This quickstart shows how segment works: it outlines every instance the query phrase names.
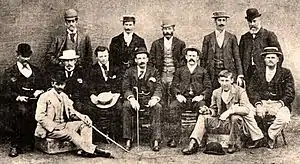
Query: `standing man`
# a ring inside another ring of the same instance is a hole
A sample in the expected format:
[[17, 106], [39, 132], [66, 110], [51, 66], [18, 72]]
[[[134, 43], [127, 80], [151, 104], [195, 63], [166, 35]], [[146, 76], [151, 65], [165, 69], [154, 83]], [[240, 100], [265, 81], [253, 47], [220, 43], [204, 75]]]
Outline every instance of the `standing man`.
[[220, 87], [218, 80], [218, 75], [220, 71], [225, 69], [229, 70], [234, 73], [237, 77], [237, 83], [240, 84], [242, 83], [243, 74], [238, 44], [236, 36], [230, 33], [225, 30], [229, 16], [226, 12], [222, 11], [213, 12], [213, 16], [216, 27], [215, 31], [209, 34], [204, 37], [202, 49], [203, 57], [202, 63], [204, 68], [208, 70], [211, 76], [212, 86], [213, 90]]
[[278, 135], [286, 126], [289, 123], [291, 115], [291, 104], [295, 97], [295, 91], [294, 80], [292, 74], [289, 69], [281, 67], [280, 62], [280, 57], [282, 54], [277, 47], [266, 47], [260, 55], [264, 58], [265, 66], [263, 69], [259, 69], [255, 71], [250, 82], [249, 89], [249, 95], [251, 103], [255, 105], [256, 109], [257, 115], [263, 119], [267, 115], [275, 116], [276, 117], [273, 123], [268, 130], [268, 135], [269, 139], [268, 144], [270, 148], [274, 147], [275, 140]]
[[184, 56], [182, 52], [185, 47], [185, 43], [176, 37], [174, 37], [175, 25], [170, 19], [165, 19], [162, 22], [161, 28], [162, 26], [163, 37], [153, 42], [151, 47], [150, 54], [150, 58], [149, 65], [151, 65], [156, 68], [159, 72], [162, 80], [163, 90], [163, 99], [165, 102], [168, 107], [169, 105], [171, 100], [170, 93], [170, 89], [171, 83], [173, 79], [173, 75], [176, 69], [185, 64], [185, 60]]
[[60, 35], [55, 37], [55, 38], [52, 42], [51, 46], [48, 51], [46, 55], [45, 61], [46, 71], [50, 73], [53, 69], [57, 68], [57, 66], [61, 64], [59, 58], [64, 50], [75, 50], [77, 55], [79, 56], [77, 64], [80, 67], [86, 68], [93, 62], [92, 59], [92, 48], [90, 39], [89, 35], [85, 34], [82, 30], [78, 28], [78, 15], [76, 10], [72, 9], [69, 9], [65, 11], [65, 13], [64, 17], [65, 21], [66, 31]]
[[[125, 100], [123, 106], [123, 138], [126, 139], [126, 147], [128, 150], [131, 148], [132, 134], [133, 127], [132, 124], [132, 116], [134, 116], [137, 110], [140, 110], [140, 108], [149, 108], [150, 114], [150, 119], [152, 128], [152, 139], [151, 143], [153, 151], [159, 151], [159, 144], [161, 140], [161, 114], [162, 106], [159, 102], [161, 99], [161, 80], [158, 71], [154, 68], [147, 65], [149, 59], [148, 58], [149, 53], [147, 52], [146, 48], [142, 47], [137, 50], [135, 60], [137, 66], [132, 67], [126, 71], [124, 78], [122, 87], [123, 87]], [[138, 98], [134, 95], [138, 94]]]
[[11, 146], [9, 156], [14, 157], [18, 156], [18, 154], [24, 151], [25, 146], [30, 146], [33, 150], [34, 142], [34, 131], [36, 124], [34, 117], [34, 113], [38, 96], [44, 92], [45, 86], [43, 76], [38, 68], [31, 64], [29, 62], [32, 52], [30, 45], [24, 43], [18, 44], [17, 53], [17, 62], [11, 67], [5, 70], [3, 78], [4, 97], [5, 101], [9, 102], [9, 110], [12, 115], [13, 123], [12, 127], [13, 131], [11, 138]]
[[184, 49], [183, 53], [187, 61], [186, 65], [180, 68], [178, 68], [174, 74], [174, 76], [171, 87], [171, 94], [177, 99], [171, 102], [170, 109], [169, 117], [168, 119], [172, 129], [170, 133], [172, 138], [168, 142], [169, 147], [177, 147], [177, 141], [180, 136], [180, 127], [181, 119], [180, 121], [182, 111], [187, 108], [192, 110], [197, 111], [200, 107], [205, 105], [205, 101], [211, 94], [211, 83], [208, 72], [203, 68], [197, 64], [201, 55], [199, 50], [194, 47], [189, 47]]
[[[265, 47], [277, 47], [281, 53], [281, 49], [280, 45], [274, 32], [264, 29], [261, 25], [261, 15], [256, 8], [249, 8], [246, 12], [246, 17], [245, 17], [248, 23], [249, 27], [250, 30], [248, 32], [241, 36], [239, 47], [242, 64], [246, 83], [249, 83], [255, 69], [264, 69], [264, 60], [262, 56], [260, 55]], [[281, 65], [283, 61], [283, 55], [281, 55], [279, 61], [279, 65]]]
[[110, 50], [111, 56], [110, 61], [113, 67], [117, 66], [118, 67], [119, 67], [121, 71], [121, 75], [125, 75], [124, 74], [126, 70], [127, 69], [133, 65], [135, 65], [134, 58], [135, 60], [134, 52], [137, 48], [142, 47], [146, 47], [144, 39], [134, 33], [135, 24], [136, 20], [135, 16], [131, 15], [124, 15], [122, 20], [123, 24], [124, 30], [121, 34], [113, 38], [112, 39], [110, 45]]

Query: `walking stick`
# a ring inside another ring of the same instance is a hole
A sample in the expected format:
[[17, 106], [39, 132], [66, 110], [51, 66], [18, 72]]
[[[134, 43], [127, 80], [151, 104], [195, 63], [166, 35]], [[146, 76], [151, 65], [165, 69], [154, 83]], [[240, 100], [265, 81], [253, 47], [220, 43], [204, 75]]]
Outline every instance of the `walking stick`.
[[[136, 120], [136, 124], [137, 138], [137, 148], [139, 152], [139, 109], [137, 109], [136, 112], [137, 116]], [[133, 87], [134, 90], [135, 88], [136, 94], [136, 99], [138, 102], [138, 95], [139, 91], [138, 93], [138, 87]]]

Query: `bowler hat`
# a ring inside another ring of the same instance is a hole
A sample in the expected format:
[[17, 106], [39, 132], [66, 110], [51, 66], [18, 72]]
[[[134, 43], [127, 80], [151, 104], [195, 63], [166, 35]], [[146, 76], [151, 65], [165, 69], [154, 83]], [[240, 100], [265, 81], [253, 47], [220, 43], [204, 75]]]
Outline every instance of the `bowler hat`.
[[184, 54], [182, 55], [186, 55], [187, 53], [187, 51], [196, 51], [199, 57], [201, 57], [201, 53], [199, 49], [195, 46], [193, 45], [191, 45], [183, 49], [182, 53]]
[[218, 18], [222, 17], [225, 18], [229, 18], [230, 16], [224, 11], [216, 11], [215, 13], [214, 11], [212, 18]]
[[203, 153], [207, 154], [220, 155], [225, 155], [225, 151], [223, 149], [221, 144], [217, 142], [211, 142], [207, 144], [206, 147], [206, 148]]
[[65, 20], [73, 20], [78, 18], [78, 15], [76, 10], [74, 9], [69, 9], [65, 11]]
[[168, 18], [169, 19], [163, 19], [162, 22], [161, 27], [166, 27], [175, 26], [175, 24], [172, 20]]
[[64, 50], [63, 53], [63, 55], [58, 58], [62, 60], [67, 60], [76, 59], [80, 57], [81, 56], [76, 55], [76, 51], [74, 50]]
[[100, 93], [97, 97], [98, 97], [98, 100], [96, 104], [95, 105], [99, 108], [109, 108], [116, 104], [116, 103], [120, 96], [120, 93], [119, 93], [104, 92]]
[[136, 21], [136, 17], [133, 15], [123, 15], [122, 20], [120, 21], [125, 22], [135, 22]]
[[135, 57], [137, 54], [141, 54], [144, 53], [148, 55], [146, 56], [149, 56], [149, 52], [148, 54], [146, 47], [139, 47], [135, 49], [134, 53]]
[[20, 43], [17, 48], [17, 51], [16, 51], [18, 55], [21, 55], [23, 57], [30, 57], [32, 53], [32, 51], [30, 45], [25, 43]]
[[256, 17], [260, 17], [261, 15], [256, 8], [250, 8], [246, 10], [246, 17], [245, 18], [249, 21], [250, 21], [256, 18]]
[[275, 47], [265, 47], [262, 53], [261, 52], [261, 56], [266, 56], [268, 54], [276, 54], [278, 56], [283, 54], [277, 49], [279, 48]]

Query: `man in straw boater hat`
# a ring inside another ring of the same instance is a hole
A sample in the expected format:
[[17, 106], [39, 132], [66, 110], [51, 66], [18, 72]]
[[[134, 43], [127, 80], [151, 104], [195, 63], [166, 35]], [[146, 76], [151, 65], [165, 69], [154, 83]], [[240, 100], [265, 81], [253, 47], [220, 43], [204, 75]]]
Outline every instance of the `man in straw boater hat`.
[[121, 22], [123, 23], [123, 27], [124, 31], [120, 34], [112, 39], [109, 47], [111, 56], [110, 59], [109, 59], [113, 67], [115, 66], [119, 67], [121, 71], [121, 75], [123, 75], [127, 69], [133, 65], [135, 65], [134, 58], [135, 60], [134, 51], [135, 49], [141, 47], [145, 47], [146, 49], [145, 40], [139, 36], [134, 32], [136, 21], [136, 17], [133, 15], [123, 15]]
[[80, 67], [86, 68], [93, 62], [92, 57], [92, 50], [91, 41], [89, 35], [84, 32], [83, 30], [78, 27], [78, 14], [76, 10], [74, 9], [69, 9], [65, 11], [64, 16], [65, 23], [66, 29], [62, 34], [55, 37], [52, 42], [50, 48], [49, 48], [44, 61], [45, 62], [44, 64], [46, 71], [50, 73], [61, 64], [59, 58], [64, 50], [75, 50], [77, 55], [79, 56], [77, 64]]
[[[265, 47], [277, 47], [280, 52], [282, 52], [281, 49], [280, 45], [274, 32], [268, 30], [262, 27], [261, 22], [261, 15], [257, 9], [255, 8], [250, 8], [246, 10], [246, 15], [245, 19], [247, 20], [249, 28], [248, 32], [241, 36], [239, 47], [242, 64], [244, 74], [245, 78], [246, 84], [248, 83], [248, 85], [255, 69], [263, 69], [264, 67], [264, 60], [262, 56], [260, 55], [263, 51]], [[283, 61], [283, 55], [281, 55], [279, 59], [279, 65], [281, 65]]]
[[177, 69], [176, 68], [171, 86], [171, 94], [174, 99], [171, 103], [169, 107], [168, 119], [167, 119], [170, 126], [169, 147], [176, 147], [178, 141], [180, 137], [180, 132], [181, 118], [181, 114], [186, 110], [198, 111], [199, 107], [205, 105], [205, 101], [211, 94], [211, 83], [208, 72], [202, 67], [198, 65], [198, 63], [201, 57], [201, 52], [194, 46], [189, 46], [183, 50], [183, 54], [187, 62], [185, 65]]
[[192, 154], [197, 152], [199, 147], [205, 146], [206, 145], [201, 145], [204, 134], [210, 129], [218, 132], [222, 131], [225, 133], [229, 133], [228, 149], [228, 153], [233, 153], [236, 151], [238, 151], [241, 145], [239, 145], [241, 135], [242, 131], [245, 135], [250, 135], [251, 139], [255, 142], [260, 143], [264, 137], [263, 133], [257, 125], [254, 117], [255, 113], [255, 109], [249, 101], [246, 91], [242, 88], [234, 84], [234, 74], [227, 70], [222, 70], [218, 76], [218, 80], [220, 84], [220, 88], [214, 90], [212, 96], [211, 100], [212, 100], [210, 108], [201, 107], [199, 111], [201, 113], [210, 113], [210, 115], [199, 115], [197, 122], [193, 131], [190, 137], [190, 142], [188, 147], [182, 150], [183, 154], [188, 155]]
[[108, 158], [112, 157], [110, 153], [105, 151], [101, 149], [96, 145], [92, 144], [92, 122], [90, 118], [86, 115], [84, 115], [75, 110], [73, 106], [73, 101], [63, 92], [66, 85], [67, 78], [64, 71], [59, 71], [53, 74], [51, 78], [52, 82], [52, 88], [40, 96], [37, 103], [36, 113], [35, 117], [38, 123], [35, 132], [35, 136], [42, 138], [46, 138], [60, 139], [70, 141], [81, 149], [77, 152], [78, 155], [86, 157], [104, 157]]
[[121, 124], [121, 112], [122, 104], [119, 99], [121, 91], [121, 76], [119, 72], [119, 68], [116, 66], [112, 66], [109, 61], [110, 53], [107, 47], [103, 46], [98, 46], [95, 50], [94, 54], [95, 54], [97, 62], [91, 67], [86, 76], [88, 76], [89, 99], [86, 107], [87, 111], [97, 127], [104, 132], [113, 138], [117, 139], [121, 139], [122, 130], [120, 126]]
[[36, 105], [36, 101], [39, 95], [46, 89], [44, 76], [37, 67], [29, 63], [32, 53], [33, 53], [29, 44], [25, 43], [20, 43], [17, 48], [16, 55], [17, 53], [17, 62], [11, 67], [5, 70], [3, 77], [3, 88], [4, 100], [9, 103], [9, 110], [12, 115], [12, 127], [11, 146], [9, 156], [14, 157], [18, 156], [18, 154], [24, 152], [27, 145], [29, 148], [33, 148], [34, 144], [34, 135], [33, 135], [36, 124], [36, 122], [34, 119], [34, 112]]
[[123, 116], [123, 137], [126, 141], [126, 148], [129, 150], [131, 147], [133, 126], [132, 125], [132, 118], [138, 110], [147, 108], [150, 112], [150, 117], [152, 129], [152, 138], [151, 143], [153, 151], [159, 151], [159, 144], [161, 140], [161, 116], [162, 106], [160, 102], [162, 93], [161, 92], [161, 80], [158, 71], [154, 68], [148, 65], [147, 64], [149, 59], [148, 57], [149, 53], [147, 51], [145, 47], [139, 47], [135, 53], [135, 61], [137, 66], [132, 67], [126, 71], [123, 82], [122, 86], [124, 93]]
[[227, 69], [234, 73], [237, 77], [237, 83], [242, 84], [243, 73], [242, 68], [237, 39], [235, 35], [230, 33], [226, 29], [227, 23], [229, 16], [225, 11], [215, 11], [212, 17], [214, 20], [216, 26], [216, 30], [209, 34], [204, 37], [202, 49], [203, 57], [202, 61], [203, 65], [202, 66], [208, 70], [211, 76], [212, 86], [213, 90], [220, 87], [218, 80], [218, 73], [222, 70]]
[[280, 57], [282, 54], [277, 47], [266, 47], [260, 55], [264, 58], [265, 66], [261, 69], [256, 70], [253, 75], [249, 85], [249, 97], [252, 104], [255, 105], [257, 115], [263, 119], [268, 115], [276, 117], [273, 123], [268, 130], [268, 144], [270, 148], [274, 147], [275, 140], [278, 135], [286, 126], [289, 123], [291, 115], [291, 104], [295, 97], [295, 89], [293, 76], [290, 70], [281, 66], [280, 61]]

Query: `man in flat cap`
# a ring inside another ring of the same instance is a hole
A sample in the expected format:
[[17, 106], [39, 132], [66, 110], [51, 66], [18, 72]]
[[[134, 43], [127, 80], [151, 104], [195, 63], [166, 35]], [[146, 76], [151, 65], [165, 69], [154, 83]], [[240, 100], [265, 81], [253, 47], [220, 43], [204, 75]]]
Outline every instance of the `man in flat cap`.
[[191, 46], [184, 49], [183, 52], [188, 63], [184, 66], [179, 68], [175, 71], [173, 80], [171, 86], [171, 92], [173, 97], [176, 98], [170, 105], [170, 111], [168, 117], [168, 121], [171, 126], [170, 139], [168, 143], [168, 147], [176, 147], [178, 140], [180, 136], [180, 126], [181, 120], [181, 115], [184, 110], [189, 109], [197, 112], [200, 107], [205, 105], [205, 101], [211, 94], [211, 83], [209, 74], [207, 70], [197, 64], [200, 58], [200, 52], [195, 46]]
[[152, 136], [151, 143], [153, 151], [159, 151], [159, 144], [161, 140], [161, 116], [162, 106], [160, 102], [161, 98], [161, 80], [158, 71], [154, 68], [148, 65], [147, 64], [149, 59], [148, 57], [149, 53], [147, 51], [145, 47], [140, 47], [135, 53], [135, 61], [137, 65], [128, 69], [125, 74], [122, 86], [124, 92], [124, 96], [125, 100], [123, 104], [123, 138], [126, 139], [126, 148], [129, 150], [131, 147], [133, 126], [132, 125], [133, 118], [138, 110], [143, 109], [150, 111], [150, 117], [152, 129]]
[[286, 68], [281, 67], [280, 62], [280, 57], [282, 54], [277, 47], [265, 47], [261, 55], [264, 59], [265, 63], [263, 69], [258, 69], [254, 72], [249, 85], [249, 94], [250, 102], [256, 107], [256, 111], [257, 115], [263, 119], [268, 116], [274, 116], [276, 117], [273, 123], [267, 131], [269, 140], [268, 139], [268, 144], [270, 148], [274, 147], [275, 140], [278, 135], [286, 126], [289, 123], [291, 115], [291, 104], [295, 97], [295, 89], [293, 76], [290, 70]]
[[38, 68], [33, 65], [29, 63], [32, 53], [31, 46], [25, 43], [18, 44], [17, 53], [17, 62], [11, 67], [5, 70], [3, 77], [3, 90], [5, 102], [9, 102], [9, 110], [13, 117], [12, 126], [13, 132], [11, 138], [11, 148], [8, 156], [14, 157], [18, 156], [18, 154], [24, 151], [26, 146], [29, 146], [29, 148], [33, 148], [34, 144], [34, 131], [36, 124], [34, 117], [34, 113], [38, 96], [46, 90], [44, 77]]
[[[274, 32], [270, 31], [266, 29], [261, 26], [261, 15], [257, 9], [255, 8], [250, 8], [246, 10], [246, 17], [245, 17], [248, 23], [249, 27], [249, 31], [243, 35], [241, 37], [239, 47], [241, 60], [246, 83], [248, 83], [248, 85], [255, 69], [263, 69], [264, 67], [264, 60], [262, 56], [260, 55], [265, 47], [277, 47], [280, 52], [282, 52], [281, 49], [280, 45]], [[281, 55], [279, 59], [279, 65], [281, 65], [283, 61], [283, 55]]]
[[229, 16], [225, 11], [221, 11], [214, 12], [212, 17], [214, 20], [216, 26], [216, 30], [209, 34], [204, 37], [202, 49], [203, 57], [202, 63], [204, 68], [208, 70], [211, 76], [212, 86], [213, 90], [218, 88], [221, 86], [218, 82], [218, 73], [222, 70], [227, 69], [234, 73], [237, 77], [237, 83], [240, 84], [242, 83], [243, 74], [237, 39], [235, 35], [230, 33], [225, 29]]
[[61, 65], [59, 58], [64, 50], [75, 50], [77, 55], [79, 56], [77, 64], [80, 67], [86, 68], [93, 62], [92, 59], [92, 48], [90, 39], [89, 35], [85, 34], [82, 30], [78, 28], [78, 15], [76, 10], [72, 9], [69, 9], [65, 11], [65, 15], [64, 15], [66, 30], [60, 35], [55, 37], [46, 55], [45, 61], [44, 65], [46, 70], [50, 73], [54, 69]]
[[175, 72], [176, 68], [178, 68], [183, 65], [185, 65], [185, 60], [184, 56], [182, 52], [186, 45], [183, 41], [174, 36], [175, 27], [175, 23], [170, 19], [164, 19], [162, 22], [161, 26], [163, 35], [163, 37], [153, 42], [150, 51], [150, 58], [149, 65], [151, 65], [156, 68], [159, 72], [162, 79], [163, 91], [163, 101], [165, 101], [166, 106], [169, 106], [171, 100], [169, 99], [171, 98], [170, 93], [170, 87], [173, 77], [173, 73]]
[[134, 15], [124, 15], [122, 20], [123, 24], [124, 32], [123, 32], [119, 35], [112, 38], [111, 42], [109, 47], [111, 56], [110, 59], [109, 59], [113, 67], [115, 66], [119, 67], [121, 71], [121, 75], [123, 75], [128, 68], [133, 65], [135, 65], [134, 59], [135, 59], [134, 53], [133, 53], [137, 48], [142, 47], [146, 47], [144, 39], [134, 33], [135, 23], [136, 23], [136, 19]]

